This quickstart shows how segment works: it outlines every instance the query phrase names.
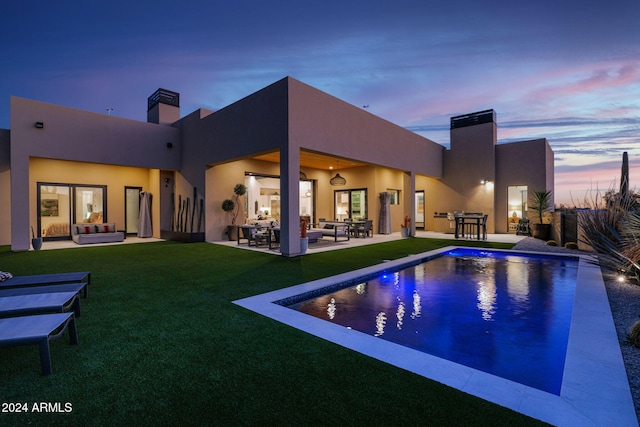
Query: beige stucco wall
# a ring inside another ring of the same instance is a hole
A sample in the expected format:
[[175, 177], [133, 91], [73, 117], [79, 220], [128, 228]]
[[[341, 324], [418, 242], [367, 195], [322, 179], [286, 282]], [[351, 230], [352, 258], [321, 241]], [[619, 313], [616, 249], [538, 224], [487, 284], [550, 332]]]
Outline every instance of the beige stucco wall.
[[0, 129], [0, 245], [9, 245], [11, 242], [11, 212], [10, 208], [11, 204], [10, 195], [10, 132], [4, 129]]
[[[528, 187], [529, 198], [535, 190], [554, 190], [554, 162], [553, 153], [546, 139], [537, 139], [506, 144], [501, 144], [496, 147], [496, 186], [497, 190], [495, 195], [496, 201], [496, 233], [507, 233], [507, 190], [508, 186], [523, 185]], [[535, 213], [529, 210], [529, 218], [534, 219]]]
[[294, 79], [288, 78], [289, 92], [289, 144], [303, 148], [386, 167], [437, 177], [442, 176], [442, 165], [441, 158], [444, 148], [440, 145], [372, 114], [361, 108], [356, 107], [330, 95]]
[[[35, 217], [35, 201], [31, 194], [32, 184], [29, 167], [31, 158], [53, 159], [144, 168], [174, 170], [180, 168], [180, 130], [168, 126], [146, 123], [19, 98], [11, 97], [11, 143], [11, 243], [13, 251], [28, 250], [30, 246], [30, 227]], [[43, 122], [43, 128], [35, 128], [35, 122]]]

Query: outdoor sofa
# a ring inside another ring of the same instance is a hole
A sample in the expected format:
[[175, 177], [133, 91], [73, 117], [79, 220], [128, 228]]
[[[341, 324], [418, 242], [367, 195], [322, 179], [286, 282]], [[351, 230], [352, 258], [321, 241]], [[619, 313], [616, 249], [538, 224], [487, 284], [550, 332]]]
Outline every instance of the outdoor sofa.
[[125, 237], [124, 232], [120, 231], [116, 231], [115, 223], [104, 223], [94, 224], [89, 223], [85, 224], [72, 224], [72, 240], [78, 244], [87, 244], [104, 243], [119, 242], [123, 241]]
[[335, 242], [337, 242], [339, 238], [345, 240], [350, 240], [349, 225], [344, 223], [336, 222], [319, 222], [318, 228], [312, 228], [307, 231], [308, 236], [310, 232], [313, 233], [319, 233], [323, 235], [321, 236], [333, 237]]

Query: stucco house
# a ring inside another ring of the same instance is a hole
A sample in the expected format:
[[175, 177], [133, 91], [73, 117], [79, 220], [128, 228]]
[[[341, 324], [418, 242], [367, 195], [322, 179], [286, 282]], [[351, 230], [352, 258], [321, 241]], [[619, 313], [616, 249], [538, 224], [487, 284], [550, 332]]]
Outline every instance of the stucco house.
[[[303, 214], [315, 222], [322, 218], [336, 220], [352, 217], [372, 219], [377, 234], [380, 211], [379, 193], [389, 192], [392, 232], [398, 231], [405, 215], [411, 218], [411, 228], [447, 232], [451, 228], [446, 214], [458, 210], [488, 213], [488, 233], [513, 233], [514, 218], [527, 217], [527, 193], [539, 189], [554, 190], [553, 153], [545, 138], [498, 145], [496, 117], [493, 110], [452, 117], [449, 149], [288, 76], [218, 111], [199, 109], [181, 118], [179, 94], [161, 88], [148, 99], [148, 121], [142, 122], [14, 97], [10, 101], [10, 130], [0, 130], [0, 245], [10, 245], [13, 252], [30, 249], [31, 232], [46, 239], [70, 239], [69, 225], [97, 216], [129, 234], [137, 232], [138, 196], [143, 191], [153, 194], [151, 217], [154, 237], [172, 228], [189, 197], [191, 209], [202, 206], [200, 226], [208, 241], [224, 240], [229, 216], [220, 208], [224, 199], [231, 198], [234, 185], [244, 183], [249, 190], [242, 200], [240, 222], [262, 218], [276, 219], [281, 225], [281, 254], [291, 257], [300, 254], [299, 219]], [[337, 174], [347, 182], [334, 179]]]

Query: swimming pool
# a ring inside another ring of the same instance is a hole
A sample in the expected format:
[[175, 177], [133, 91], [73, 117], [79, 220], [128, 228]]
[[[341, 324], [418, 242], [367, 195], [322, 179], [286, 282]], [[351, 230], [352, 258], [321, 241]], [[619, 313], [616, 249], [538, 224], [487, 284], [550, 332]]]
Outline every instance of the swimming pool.
[[[382, 272], [417, 264], [457, 248], [446, 247], [325, 278], [237, 300], [234, 304], [320, 338], [405, 370], [524, 414], [558, 426], [591, 425], [638, 425], [634, 405], [600, 269], [589, 262], [589, 256], [580, 255], [562, 383], [559, 396], [552, 393], [438, 357], [295, 311], [276, 302], [296, 298], [300, 295], [318, 296], [327, 293], [321, 290], [347, 281], [357, 285], [362, 277], [373, 277]], [[491, 250], [496, 252], [517, 253], [513, 251]]]
[[312, 297], [305, 295], [287, 299], [283, 304], [291, 309], [383, 339], [555, 394], [560, 395], [579, 258], [516, 254], [464, 248], [445, 252], [424, 262], [395, 271], [384, 271], [374, 276], [329, 287], [324, 295]]

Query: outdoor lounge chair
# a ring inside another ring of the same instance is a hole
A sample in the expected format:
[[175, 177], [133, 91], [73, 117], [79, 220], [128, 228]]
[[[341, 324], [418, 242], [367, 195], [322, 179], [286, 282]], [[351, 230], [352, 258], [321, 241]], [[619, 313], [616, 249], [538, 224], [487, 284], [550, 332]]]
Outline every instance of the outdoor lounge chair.
[[11, 278], [0, 282], [0, 289], [6, 289], [22, 287], [36, 286], [57, 284], [86, 282], [86, 286], [84, 288], [84, 297], [88, 297], [88, 286], [91, 282], [91, 272], [87, 271], [75, 272], [48, 274], [20, 276], [15, 276]]
[[0, 347], [11, 347], [23, 345], [39, 345], [41, 368], [42, 375], [50, 375], [52, 372], [52, 366], [50, 350], [50, 341], [63, 335], [66, 329], [69, 331], [70, 342], [73, 346], [78, 344], [78, 339], [75, 321], [73, 313], [57, 313], [53, 314], [48, 314], [0, 319]]
[[52, 293], [21, 295], [0, 297], [0, 318], [34, 314], [55, 313], [61, 313], [73, 310], [76, 317], [80, 317], [80, 300], [77, 292], [56, 292]]
[[79, 282], [81, 283], [58, 284], [41, 286], [25, 287], [6, 289], [0, 289], [0, 297], [38, 294], [62, 292], [74, 292], [78, 294], [85, 288], [87, 282]]

